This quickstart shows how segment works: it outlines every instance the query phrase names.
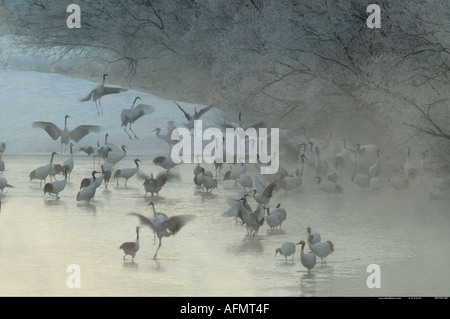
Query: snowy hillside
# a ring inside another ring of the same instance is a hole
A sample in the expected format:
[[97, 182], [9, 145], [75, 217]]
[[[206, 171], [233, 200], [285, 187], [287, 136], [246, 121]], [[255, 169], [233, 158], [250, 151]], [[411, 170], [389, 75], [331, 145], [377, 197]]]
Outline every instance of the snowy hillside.
[[[0, 79], [0, 112], [1, 116], [0, 135], [0, 142], [6, 142], [5, 155], [34, 154], [48, 154], [53, 151], [60, 152], [60, 140], [53, 141], [43, 129], [31, 127], [34, 121], [51, 121], [63, 130], [65, 115], [69, 115], [67, 126], [70, 130], [81, 124], [92, 125], [98, 125], [102, 128], [100, 133], [91, 133], [78, 142], [74, 150], [81, 146], [96, 145], [98, 140], [103, 145], [106, 132], [109, 134], [108, 142], [118, 145], [126, 145], [128, 154], [150, 155], [167, 153], [169, 149], [166, 143], [157, 138], [153, 129], [161, 127], [161, 134], [167, 133], [167, 121], [174, 121], [175, 126], [181, 127], [186, 120], [183, 114], [178, 108], [174, 101], [164, 100], [150, 94], [131, 90], [118, 94], [107, 95], [102, 98], [103, 116], [98, 116], [94, 101], [80, 102], [79, 98], [84, 98], [93, 88], [101, 82], [101, 73], [98, 83], [72, 78], [68, 76], [10, 69], [2, 69]], [[133, 130], [139, 138], [131, 140], [123, 130], [121, 124], [120, 115], [123, 108], [130, 108], [136, 96], [143, 98], [139, 102], [155, 106], [155, 112], [142, 117], [133, 124]], [[201, 119], [213, 121], [221, 115], [221, 110], [212, 109]], [[178, 102], [188, 113], [194, 113], [195, 107], [198, 110], [204, 106], [186, 103]], [[110, 78], [122, 76], [115, 74], [110, 74]]]

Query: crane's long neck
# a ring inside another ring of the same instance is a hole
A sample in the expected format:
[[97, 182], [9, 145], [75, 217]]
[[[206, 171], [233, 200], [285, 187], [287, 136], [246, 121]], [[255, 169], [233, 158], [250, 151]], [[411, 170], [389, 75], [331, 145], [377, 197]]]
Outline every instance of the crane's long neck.
[[136, 103], [136, 101], [140, 98], [139, 97], [135, 98], [135, 99], [131, 107], [131, 109], [133, 109]]
[[157, 214], [153, 203], [151, 203], [151, 204], [154, 214], [155, 218], [157, 215]]

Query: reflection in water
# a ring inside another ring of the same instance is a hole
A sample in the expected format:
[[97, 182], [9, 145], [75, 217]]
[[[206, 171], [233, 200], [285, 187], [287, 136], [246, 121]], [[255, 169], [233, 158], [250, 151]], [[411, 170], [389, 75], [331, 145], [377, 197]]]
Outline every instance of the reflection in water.
[[97, 213], [97, 209], [96, 205], [93, 204], [91, 200], [91, 203], [79, 202], [77, 204], [77, 208], [81, 211], [92, 214], [96, 214]]
[[260, 238], [256, 237], [244, 237], [244, 238], [241, 242], [235, 243], [231, 246], [229, 247], [229, 251], [237, 254], [256, 253], [261, 253], [264, 249]]
[[139, 266], [140, 265], [136, 262], [132, 261], [124, 261], [123, 263], [123, 267], [126, 268], [131, 269], [138, 270]]
[[300, 278], [300, 287], [299, 287], [302, 294], [302, 295], [307, 296], [315, 296], [317, 287], [316, 275], [313, 273], [308, 274], [307, 271], [303, 272], [303, 271], [300, 272], [303, 273]]

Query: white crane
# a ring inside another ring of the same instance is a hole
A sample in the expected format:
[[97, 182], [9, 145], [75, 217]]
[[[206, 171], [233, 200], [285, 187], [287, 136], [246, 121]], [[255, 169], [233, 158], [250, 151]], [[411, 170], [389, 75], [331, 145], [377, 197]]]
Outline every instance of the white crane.
[[102, 173], [104, 177], [105, 184], [105, 188], [106, 190], [112, 175], [112, 167], [109, 161], [109, 154], [111, 150], [111, 149], [109, 146], [106, 151], [106, 156], [102, 165], [101, 164]]
[[316, 264], [316, 255], [314, 252], [310, 252], [306, 253], [304, 251], [305, 242], [303, 240], [296, 244], [302, 245], [301, 246], [300, 259], [303, 266], [308, 269], [308, 274], [310, 274], [310, 272], [314, 267]]
[[175, 235], [184, 226], [190, 221], [195, 218], [195, 215], [189, 214], [179, 215], [170, 217], [167, 219], [160, 222], [137, 213], [130, 213], [127, 215], [137, 216], [142, 224], [148, 226], [155, 232], [159, 242], [158, 247], [155, 254], [153, 258], [156, 260], [161, 244], [163, 237], [169, 237]]
[[270, 213], [270, 208], [268, 207], [266, 208], [267, 214], [267, 215], [265, 218], [267, 224], [270, 228], [272, 232], [277, 228], [275, 227], [281, 227], [282, 221], [279, 215], [277, 214]]
[[237, 224], [238, 218], [240, 218], [243, 225], [243, 222], [242, 217], [244, 209], [247, 209], [248, 211], [252, 211], [251, 207], [247, 204], [246, 197], [250, 195], [243, 195], [245, 196], [235, 201], [233, 200], [234, 202], [228, 210], [223, 213], [222, 212], [222, 216], [227, 217], [234, 217], [234, 218]]
[[323, 241], [314, 244], [310, 244], [312, 243], [308, 242], [308, 245], [310, 249], [317, 257], [321, 258], [321, 263], [322, 265], [326, 261], [326, 257], [334, 251], [334, 246], [332, 242], [330, 241], [326, 241], [322, 242]]
[[409, 186], [409, 181], [407, 178], [393, 175], [388, 182], [388, 185], [393, 187], [393, 188], [397, 190], [401, 190], [408, 189], [410, 185]]
[[159, 166], [167, 170], [167, 174], [169, 173], [170, 169], [174, 168], [177, 164], [174, 162], [170, 156], [159, 156], [155, 158], [154, 157], [153, 162], [154, 164]]
[[186, 128], [188, 128], [190, 131], [193, 127], [194, 129], [194, 120], [198, 120], [203, 115], [212, 108], [212, 106], [208, 106], [201, 109], [197, 113], [197, 109], [196, 108], [194, 114], [190, 114], [185, 111], [176, 101], [174, 101], [177, 106], [183, 113], [188, 122], [184, 124]]
[[317, 243], [321, 241], [321, 238], [320, 234], [316, 232], [312, 232], [311, 227], [308, 226], [307, 229], [307, 242], [313, 244]]
[[[104, 174], [101, 175], [97, 178], [95, 178], [95, 175], [93, 171], [93, 175], [94, 179], [92, 183], [88, 186], [83, 188], [77, 193], [76, 200], [78, 201], [82, 201], [84, 200], [89, 205], [91, 199], [95, 196], [96, 190], [101, 184], [104, 178]], [[102, 169], [103, 171], [103, 167], [102, 165]]]
[[253, 180], [251, 176], [247, 174], [241, 174], [237, 179], [236, 181], [243, 187], [245, 191], [248, 187], [248, 189], [252, 189], [253, 187]]
[[237, 186], [237, 180], [240, 176], [241, 175], [246, 173], [246, 165], [242, 163], [241, 162], [241, 166], [237, 168], [231, 169], [224, 174], [224, 176], [223, 180], [234, 180], [234, 186]]
[[87, 145], [89, 146], [82, 146], [78, 148], [77, 152], [83, 151], [87, 156], [92, 156], [93, 160], [93, 167], [95, 168], [96, 163], [96, 159], [98, 159], [99, 163], [98, 163], [100, 166], [100, 150], [101, 148], [98, 139], [95, 146]]
[[321, 180], [321, 176], [317, 176], [317, 185], [318, 189], [326, 193], [328, 196], [328, 198], [330, 194], [342, 194], [343, 192], [343, 190], [341, 186], [330, 181], [326, 180]]
[[121, 148], [116, 145], [112, 143], [108, 142], [109, 133], [106, 133], [105, 136], [104, 145], [100, 147], [99, 146], [99, 151], [98, 151], [100, 158], [104, 159], [106, 156], [107, 150], [108, 148], [112, 149], [110, 151], [112, 152], [121, 153]]
[[242, 224], [246, 224], [247, 232], [247, 237], [254, 237], [257, 233], [259, 229], [263, 224], [265, 219], [265, 210], [262, 204], [259, 204], [255, 211], [252, 211], [250, 207], [247, 205], [246, 201], [245, 196], [239, 199], [235, 204], [222, 214], [222, 216], [227, 217], [231, 217], [240, 218]]
[[161, 134], [161, 128], [158, 127], [153, 130], [153, 132], [156, 132], [156, 137], [157, 137], [168, 144], [166, 145], [169, 145], [169, 149], [172, 149], [172, 146], [178, 143], [178, 138], [172, 139], [172, 133], [176, 128], [173, 121], [168, 121], [167, 124], [167, 133], [165, 134]]
[[199, 183], [206, 191], [211, 193], [213, 189], [217, 188], [217, 179], [216, 179], [212, 177], [212, 173], [209, 174], [211, 175], [207, 175], [205, 174], [205, 170], [203, 167], [201, 172], [196, 176], [197, 183]]
[[100, 127], [96, 125], [80, 125], [73, 129], [69, 131], [67, 127], [67, 118], [71, 118], [69, 115], [65, 115], [64, 125], [63, 129], [59, 128], [55, 123], [42, 121], [33, 122], [32, 126], [36, 128], [41, 128], [45, 130], [50, 137], [54, 140], [60, 138], [61, 148], [61, 155], [63, 152], [63, 143], [65, 149], [71, 140], [78, 142], [83, 138], [90, 133], [96, 132], [100, 132]]
[[302, 183], [302, 179], [301, 176], [297, 175], [298, 173], [299, 168], [298, 170], [298, 168], [295, 170], [297, 173], [293, 173], [296, 175], [292, 176], [290, 175], [283, 177], [279, 183], [279, 187], [280, 189], [284, 189], [287, 191], [299, 188], [300, 187]]
[[127, 183], [128, 179], [135, 175], [139, 170], [139, 162], [143, 162], [136, 158], [134, 161], [136, 167], [131, 168], [127, 168], [117, 169], [114, 173], [113, 179], [114, 178], [115, 178], [117, 183], [117, 186], [119, 186], [119, 181], [118, 183], [119, 178], [124, 178], [125, 180], [125, 186], [127, 186]]
[[273, 195], [273, 192], [277, 185], [277, 183], [273, 182], [266, 186], [261, 182], [257, 176], [255, 176], [254, 179], [256, 189], [253, 190], [253, 197], [259, 204], [266, 205], [268, 204], [270, 200]]
[[32, 171], [29, 175], [30, 181], [34, 180], [35, 179], [40, 180], [40, 187], [41, 185], [43, 180], [45, 182], [47, 177], [51, 174], [50, 173], [52, 167], [54, 155], [58, 155], [57, 154], [56, 152], [52, 152], [51, 157], [51, 159], [49, 163], [39, 167]]
[[4, 177], [0, 177], [0, 192], [3, 193], [4, 189], [7, 188], [11, 188], [14, 186], [10, 184], [9, 184], [6, 178]]
[[204, 172], [204, 168], [199, 164], [201, 163], [197, 163], [193, 170], [194, 178], [194, 180], [196, 176], [202, 172]]
[[370, 188], [370, 177], [362, 173], [357, 173], [352, 176], [351, 181], [357, 184], [361, 189], [365, 190]]
[[296, 244], [292, 242], [283, 242], [279, 248], [276, 248], [275, 253], [275, 257], [278, 253], [281, 255], [285, 257], [286, 263], [287, 261], [287, 257], [291, 256], [292, 254], [292, 261], [293, 261], [296, 249]]
[[121, 249], [122, 249], [125, 255], [123, 256], [123, 260], [125, 260], [125, 258], [128, 254], [129, 255], [132, 257], [132, 261], [133, 263], [137, 252], [138, 252], [140, 247], [139, 242], [139, 231], [140, 227], [138, 225], [136, 228], [136, 240], [133, 242], [125, 242], [118, 248]]
[[101, 104], [101, 99], [104, 95], [115, 94], [122, 92], [127, 91], [127, 89], [114, 87], [109, 87], [105, 86], [105, 82], [106, 76], [110, 76], [107, 73], [103, 74], [103, 78], [102, 83], [98, 85], [84, 98], [80, 99], [81, 102], [90, 101], [90, 100], [94, 101], [97, 109], [98, 115], [102, 114], [103, 116], [103, 112]]
[[108, 154], [107, 155], [109, 164], [111, 165], [111, 171], [114, 171], [114, 168], [116, 164], [124, 158], [125, 158], [127, 153], [126, 150], [127, 146], [123, 145], [121, 147], [121, 152], [115, 151], [110, 147], [110, 150]]
[[100, 173], [95, 170], [93, 170], [91, 174], [92, 174], [92, 177], [87, 178], [83, 178], [80, 184], [80, 189], [84, 188], [85, 187], [89, 186], [95, 182], [96, 180], [96, 176], [94, 175]]
[[194, 169], [194, 183], [199, 187], [201, 187], [203, 183], [203, 177], [209, 178], [213, 179], [214, 177], [211, 171], [210, 170], [206, 170], [205, 168], [200, 166], [196, 166]]
[[281, 207], [281, 203], [278, 203], [276, 207], [272, 212], [271, 214], [274, 215], [278, 216], [281, 222], [280, 225], [280, 230], [282, 224], [287, 218], [287, 212], [285, 208]]
[[145, 191], [145, 197], [147, 193], [151, 193], [152, 198], [155, 194], [159, 196], [159, 192], [165, 184], [167, 181], [167, 177], [166, 173], [161, 172], [159, 172], [155, 179], [152, 172], [149, 177], [148, 175], [144, 173], [138, 172], [138, 176], [142, 179], [144, 179], [144, 183], [143, 183]]
[[62, 168], [63, 170], [67, 169], [68, 180], [70, 181], [70, 175], [74, 167], [73, 149], [73, 143], [70, 143], [70, 154], [68, 158], [63, 162]]
[[44, 194], [48, 193], [50, 195], [54, 194], [57, 200], [58, 198], [59, 200], [59, 193], [63, 191], [65, 189], [67, 182], [68, 170], [66, 167], [64, 170], [64, 178], [60, 180], [56, 180], [52, 182], [44, 184]]
[[128, 125], [130, 130], [133, 134], [135, 139], [139, 139], [134, 132], [131, 127], [132, 124], [141, 117], [145, 115], [153, 113], [156, 109], [152, 106], [147, 104], [138, 104], [136, 107], [135, 104], [138, 99], [143, 100], [139, 97], [136, 97], [130, 109], [123, 109], [121, 112], [121, 120], [122, 124], [121, 125], [124, 129], [130, 139], [132, 139], [131, 135], [130, 135], [126, 129]]
[[[90, 185], [81, 189], [77, 194], [76, 199], [78, 201], [84, 201], [88, 204], [89, 204], [91, 199], [95, 196], [96, 190], [98, 187], [99, 186], [97, 182], [96, 182], [95, 182]], [[97, 181], [99, 179], [95, 180]]]

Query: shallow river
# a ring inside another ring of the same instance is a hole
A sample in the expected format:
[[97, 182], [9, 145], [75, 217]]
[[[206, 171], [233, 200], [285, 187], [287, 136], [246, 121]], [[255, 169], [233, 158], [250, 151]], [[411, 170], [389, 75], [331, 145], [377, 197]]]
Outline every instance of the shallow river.
[[[219, 180], [219, 186], [211, 194], [203, 192], [193, 184], [193, 164], [185, 164], [172, 170], [181, 177], [168, 182], [157, 197], [146, 196], [142, 181], [135, 177], [130, 179], [126, 188], [120, 179], [118, 187], [113, 180], [107, 189], [102, 185], [89, 205], [75, 200], [82, 177], [89, 177], [93, 167], [92, 158], [75, 156], [75, 167], [68, 184], [58, 200], [44, 193], [38, 181], [29, 182], [28, 175], [33, 169], [48, 162], [48, 156], [3, 156], [7, 169], [3, 174], [14, 187], [6, 190], [2, 196], [0, 219], [0, 296], [450, 296], [450, 223], [449, 200], [430, 200], [421, 185], [405, 191], [396, 191], [384, 184], [378, 193], [362, 191], [346, 177], [341, 183], [345, 194], [328, 196], [317, 189], [313, 174], [306, 170], [300, 190], [276, 191], [269, 205], [273, 209], [279, 202], [289, 213], [280, 230], [272, 232], [265, 223], [255, 238], [247, 239], [245, 226], [237, 224], [234, 219], [221, 216], [230, 206], [230, 199], [237, 199], [244, 194], [243, 188], [233, 186], [233, 182]], [[150, 228], [142, 225], [140, 233], [140, 249], [133, 264], [128, 256], [125, 261], [119, 247], [124, 241], [135, 241], [138, 218], [126, 214], [135, 212], [150, 216], [153, 212], [148, 204], [152, 199], [156, 209], [169, 215], [193, 214], [197, 217], [172, 237], [164, 238], [156, 261], [152, 259], [158, 245]], [[333, 241], [335, 250], [321, 266], [320, 259], [310, 275], [300, 263], [299, 246], [292, 261], [274, 253], [283, 242], [305, 240], [308, 225], [321, 234], [322, 240]], [[380, 288], [369, 288], [366, 282], [370, 274], [366, 268], [373, 263], [380, 267]], [[149, 174], [162, 170], [152, 164], [152, 157], [142, 157], [141, 170]], [[118, 163], [117, 167], [134, 167], [133, 156]], [[75, 273], [79, 287], [68, 284]], [[255, 201], [251, 198], [248, 203], [255, 209]], [[78, 267], [75, 271], [68, 269], [69, 264]], [[63, 162], [63, 157], [55, 158], [55, 162]], [[258, 174], [250, 165], [248, 171]]]

